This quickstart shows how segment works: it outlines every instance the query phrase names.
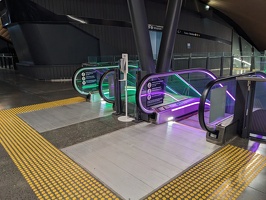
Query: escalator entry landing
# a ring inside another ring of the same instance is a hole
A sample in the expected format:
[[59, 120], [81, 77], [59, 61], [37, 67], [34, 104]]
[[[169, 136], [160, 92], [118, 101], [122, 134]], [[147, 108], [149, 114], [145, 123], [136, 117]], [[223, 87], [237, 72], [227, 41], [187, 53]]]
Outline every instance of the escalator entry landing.
[[[190, 115], [198, 111], [198, 107], [200, 100], [200, 98], [186, 98], [188, 99], [184, 99], [177, 102], [165, 105], [159, 106], [153, 109], [155, 110], [154, 121], [155, 124], [161, 124], [172, 120], [176, 120], [182, 118], [183, 118], [188, 115]], [[207, 108], [211, 105], [207, 104], [206, 104]]]

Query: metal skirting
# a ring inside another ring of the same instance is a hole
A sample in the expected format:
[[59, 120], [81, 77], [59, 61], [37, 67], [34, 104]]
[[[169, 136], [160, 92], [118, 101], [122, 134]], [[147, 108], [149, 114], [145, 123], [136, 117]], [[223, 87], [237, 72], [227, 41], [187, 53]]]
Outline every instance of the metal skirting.
[[69, 99], [39, 104], [0, 111], [0, 142], [6, 150], [39, 199], [73, 199], [77, 198], [102, 199], [119, 199], [116, 195], [97, 180], [63, 153], [46, 140], [38, 133], [17, 116], [17, 114], [66, 105], [85, 101], [85, 99], [77, 97]]
[[219, 199], [223, 200], [228, 199], [232, 200], [237, 198], [266, 165], [266, 157], [259, 154], [230, 145], [227, 145], [187, 171], [145, 198], [149, 200], [160, 199], [183, 199], [194, 200], [201, 199]]

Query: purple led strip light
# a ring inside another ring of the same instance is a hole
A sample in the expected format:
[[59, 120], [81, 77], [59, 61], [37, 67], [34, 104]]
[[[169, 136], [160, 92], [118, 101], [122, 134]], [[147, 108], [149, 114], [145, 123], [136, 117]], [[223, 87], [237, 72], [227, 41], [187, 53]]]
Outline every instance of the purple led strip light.
[[[175, 111], [180, 110], [184, 108], [199, 104], [201, 102], [193, 102], [195, 103], [191, 103], [177, 108], [172, 109], [171, 111]], [[210, 104], [206, 102], [205, 101], [205, 105], [211, 106], [210, 105]]]

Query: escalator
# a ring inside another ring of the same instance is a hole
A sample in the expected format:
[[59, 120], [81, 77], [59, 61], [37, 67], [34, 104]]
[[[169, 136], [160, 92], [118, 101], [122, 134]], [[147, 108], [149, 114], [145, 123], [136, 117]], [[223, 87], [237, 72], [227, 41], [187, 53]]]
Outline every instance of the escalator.
[[[201, 95], [207, 83], [217, 78], [213, 73], [207, 70], [203, 69], [190, 69], [188, 70], [182, 70], [171, 72], [156, 74], [146, 75], [148, 76], [144, 77], [138, 87], [136, 95], [136, 100], [137, 104], [141, 111], [150, 115], [150, 120], [156, 124], [160, 124], [168, 121], [177, 120], [183, 120], [189, 116], [197, 114], [199, 104]], [[209, 104], [210, 103], [206, 102], [205, 107], [207, 109], [209, 109]]]
[[[199, 121], [201, 128], [207, 131], [206, 137], [208, 141], [217, 144], [223, 144], [229, 141], [236, 136], [248, 137], [244, 135], [246, 119], [251, 118], [250, 123], [249, 121], [250, 128], [247, 134], [248, 136], [252, 133], [260, 134], [259, 138], [266, 134], [266, 127], [262, 121], [265, 119], [261, 116], [266, 116], [266, 96], [264, 91], [266, 86], [265, 82], [266, 74], [261, 72], [251, 72], [244, 74], [217, 79], [208, 83], [202, 94], [200, 101], [198, 114], [199, 116]], [[239, 80], [246, 79], [255, 79], [262, 79], [255, 87], [251, 88], [249, 81], [244, 82]], [[253, 99], [248, 99], [249, 93], [253, 93]], [[210, 108], [206, 109], [205, 105], [207, 101], [210, 105]], [[252, 107], [248, 107], [246, 106], [252, 102]], [[248, 108], [251, 112], [248, 115]], [[250, 117], [252, 113], [253, 118]]]
[[[136, 83], [138, 82], [136, 78], [136, 68], [133, 72], [128, 74], [128, 104], [131, 108], [130, 115], [136, 118], [136, 110], [140, 110], [149, 116], [147, 121], [159, 124], [169, 121], [177, 121], [188, 126], [206, 130], [207, 132], [207, 140], [217, 144], [221, 144], [238, 134], [239, 126], [242, 122], [239, 116], [244, 112], [242, 108], [242, 113], [235, 114], [235, 107], [236, 97], [240, 95], [237, 92], [238, 88], [236, 79], [240, 77], [252, 76], [265, 78], [266, 74], [259, 72], [252, 72], [240, 75], [217, 79], [210, 71], [203, 69], [197, 69], [183, 70], [157, 74], [150, 74], [146, 76], [141, 80], [136, 89]], [[120, 74], [119, 70], [109, 69], [101, 77], [99, 83], [99, 92], [101, 96], [105, 101], [114, 104], [118, 103], [116, 98], [121, 98], [122, 105], [124, 102], [124, 84], [119, 85], [120, 94], [116, 97], [117, 90], [115, 84], [116, 70]], [[266, 97], [260, 93], [266, 87], [266, 83], [263, 85], [258, 85], [259, 89], [255, 96], [254, 111], [258, 110], [262, 108], [266, 110]], [[224, 132], [230, 133], [220, 139]], [[261, 110], [256, 114], [261, 115]], [[119, 80], [123, 78], [121, 76]]]
[[[114, 71], [119, 68], [119, 65], [98, 65], [100, 63], [88, 66], [87, 64], [80, 68], [76, 70], [72, 78], [72, 83], [75, 90], [82, 95], [86, 95], [89, 100], [94, 101], [100, 100], [102, 97], [106, 102], [110, 103], [114, 103], [115, 99], [114, 98]], [[135, 75], [139, 68], [135, 63], [130, 63], [129, 66], [128, 81], [130, 89], [129, 88], [129, 93], [135, 95], [136, 75]]]

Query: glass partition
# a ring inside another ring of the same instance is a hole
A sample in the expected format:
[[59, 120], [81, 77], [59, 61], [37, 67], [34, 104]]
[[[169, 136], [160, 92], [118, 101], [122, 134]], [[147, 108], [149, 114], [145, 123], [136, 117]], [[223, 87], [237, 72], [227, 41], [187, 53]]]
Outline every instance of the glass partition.
[[210, 102], [210, 108], [208, 108], [204, 107], [204, 120], [207, 127], [211, 129], [215, 129], [216, 125], [217, 124], [227, 119], [231, 120], [231, 118], [230, 118], [234, 113], [235, 100], [236, 84], [236, 79], [228, 79], [230, 80], [226, 80], [219, 82], [214, 83], [209, 89], [208, 95], [206, 97], [206, 102]]
[[[120, 59], [121, 59], [121, 55], [114, 55], [112, 56], [89, 56], [88, 59], [88, 63], [92, 64], [103, 65], [111, 65], [118, 64]], [[138, 56], [136, 55], [128, 55], [128, 58], [129, 64], [136, 65], [138, 64]]]
[[[99, 89], [101, 97], [106, 101], [110, 103], [114, 103], [115, 99], [114, 92], [115, 71], [113, 70], [109, 70], [102, 75], [99, 85]], [[135, 103], [136, 85], [136, 74], [138, 70], [138, 68], [134, 68], [130, 67], [127, 76], [127, 88], [128, 102], [131, 103]], [[125, 83], [124, 81], [120, 81], [121, 89], [120, 87], [121, 95], [121, 96], [122, 101], [125, 97]], [[120, 73], [120, 80], [124, 79], [123, 78], [123, 73]]]
[[262, 141], [266, 142], [266, 126], [265, 122], [266, 112], [266, 91], [265, 93], [266, 87], [266, 82], [264, 81], [257, 81], [256, 84], [255, 89], [254, 102], [253, 104], [251, 117], [248, 122], [246, 118], [246, 123], [245, 125], [249, 127], [249, 136], [254, 139], [264, 140]]
[[[119, 68], [118, 67], [118, 65], [95, 66], [89, 66], [88, 64], [84, 64], [83, 67], [78, 69], [74, 74], [72, 81], [74, 87], [79, 93], [83, 95], [87, 95], [95, 92], [99, 90], [99, 83], [100, 79], [103, 74], [111, 69]], [[134, 71], [138, 70], [138, 66], [136, 65], [129, 65], [129, 71]], [[107, 76], [111, 78], [111, 74]], [[132, 79], [129, 80], [132, 81]]]
[[[199, 107], [199, 121], [202, 128], [210, 133], [215, 133], [216, 124], [220, 124], [225, 126], [231, 124], [233, 120], [239, 120], [233, 118], [235, 106], [236, 86], [237, 83], [236, 78], [242, 76], [256, 76], [265, 78], [266, 74], [259, 72], [250, 72], [245, 74], [237, 75], [225, 78], [220, 78], [209, 83], [207, 85], [202, 94]], [[259, 83], [257, 86], [255, 96], [254, 108], [266, 108], [266, 100], [265, 93], [266, 83]], [[206, 102], [210, 104], [210, 109], [205, 107]]]
[[254, 51], [254, 53], [250, 52], [245, 52], [237, 53], [237, 50], [234, 55], [230, 52], [224, 52], [204, 53], [200, 53], [180, 54], [172, 56], [172, 61], [171, 70], [178, 70], [187, 69], [200, 68], [207, 69], [211, 71], [218, 77], [227, 77], [231, 75], [236, 75], [250, 72], [251, 71], [266, 71], [266, 56], [261, 54], [260, 52]]
[[[254, 100], [254, 105], [253, 110], [262, 109], [266, 110], [266, 82], [257, 82], [256, 85]], [[265, 76], [258, 75], [260, 76], [258, 77], [262, 77], [265, 78]]]
[[105, 101], [110, 103], [114, 103], [115, 99], [115, 95], [114, 92], [115, 88], [114, 83], [114, 75], [115, 71], [113, 70], [109, 70], [103, 74], [100, 81], [99, 86], [99, 92], [101, 96]]
[[[209, 70], [218, 77], [227, 77], [230, 75], [236, 75], [246, 73], [252, 71], [266, 71], [266, 56], [261, 54], [258, 52], [254, 52], [254, 56], [247, 53], [240, 55], [233, 55], [229, 52], [230, 53], [222, 52], [217, 52], [213, 53], [195, 53], [175, 55], [173, 56], [171, 69], [174, 71], [176, 70], [191, 69], [198, 67]], [[114, 68], [118, 68], [118, 61], [121, 56], [106, 56], [104, 57], [89, 57], [89, 63], [83, 63], [81, 68], [76, 71], [73, 77], [73, 83], [74, 87], [80, 94], [87, 95], [93, 93], [98, 90], [100, 77], [107, 71]], [[129, 55], [129, 68], [138, 68], [139, 64], [138, 57], [134, 55]], [[135, 75], [129, 74], [128, 80], [130, 85], [135, 85]], [[186, 77], [182, 77], [187, 81]], [[194, 87], [198, 87], [197, 83]], [[133, 91], [134, 89], [130, 90]]]

